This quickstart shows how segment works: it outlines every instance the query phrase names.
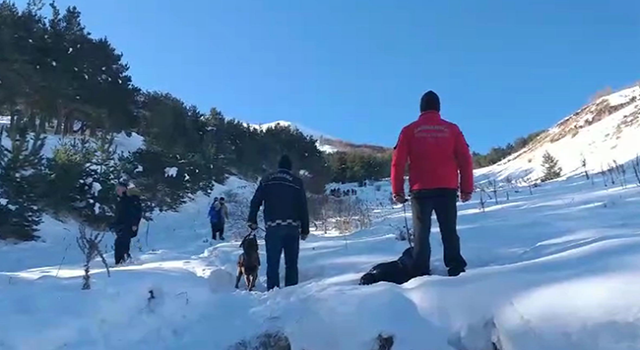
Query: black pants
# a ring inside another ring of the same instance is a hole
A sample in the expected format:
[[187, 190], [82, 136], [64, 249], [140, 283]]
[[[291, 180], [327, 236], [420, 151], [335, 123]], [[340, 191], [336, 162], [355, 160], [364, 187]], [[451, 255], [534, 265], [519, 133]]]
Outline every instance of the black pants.
[[115, 240], [115, 253], [114, 251], [115, 264], [117, 265], [125, 262], [128, 257], [130, 257], [130, 251], [131, 235], [127, 232], [119, 232]]
[[300, 239], [300, 230], [298, 226], [288, 225], [284, 225], [267, 228], [266, 232], [265, 241], [267, 257], [267, 289], [270, 290], [276, 287], [280, 287], [280, 278], [279, 274], [280, 260], [283, 251], [284, 251], [285, 267], [285, 286], [292, 286], [298, 284], [298, 262]]
[[220, 240], [224, 240], [224, 223], [211, 223], [212, 237], [213, 241], [214, 240], [218, 239], [218, 234]]
[[456, 274], [462, 271], [468, 265], [461, 254], [459, 237], [457, 233], [457, 191], [452, 189], [436, 189], [432, 190], [419, 191], [412, 194], [412, 202], [414, 237], [414, 271], [418, 276], [425, 275], [430, 273], [430, 265], [431, 249], [430, 244], [431, 216], [433, 211], [435, 211], [441, 234], [444, 252], [444, 262], [449, 271], [449, 274]]

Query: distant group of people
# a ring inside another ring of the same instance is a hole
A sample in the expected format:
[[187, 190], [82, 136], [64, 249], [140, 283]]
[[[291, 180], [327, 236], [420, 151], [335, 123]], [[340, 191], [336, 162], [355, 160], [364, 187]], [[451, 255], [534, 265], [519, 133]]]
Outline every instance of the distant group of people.
[[356, 196], [358, 192], [357, 191], [356, 189], [348, 189], [342, 190], [338, 188], [334, 188], [329, 191], [330, 195], [337, 198], [345, 197], [350, 196]]
[[[467, 264], [461, 253], [457, 225], [457, 199], [466, 202], [471, 199], [473, 191], [473, 164], [468, 144], [458, 126], [441, 118], [439, 97], [435, 92], [429, 91], [422, 96], [420, 103], [420, 114], [417, 120], [403, 128], [393, 151], [391, 170], [392, 196], [395, 202], [403, 204], [408, 201], [404, 188], [405, 169], [409, 166], [409, 182], [412, 206], [414, 240], [413, 257], [413, 272], [415, 276], [429, 275], [431, 250], [429, 241], [432, 214], [435, 210], [442, 238], [444, 253], [444, 261], [450, 276], [456, 276], [465, 271]], [[285, 286], [298, 285], [298, 263], [300, 240], [306, 240], [309, 234], [309, 217], [306, 194], [302, 180], [292, 172], [292, 160], [284, 154], [278, 162], [278, 170], [262, 178], [252, 198], [247, 223], [252, 232], [258, 229], [257, 215], [259, 210], [264, 206], [265, 238], [267, 261], [267, 290], [280, 287], [279, 272], [280, 259], [284, 252], [285, 266]], [[131, 238], [136, 236], [142, 212], [138, 193], [124, 182], [118, 184], [117, 191], [119, 198], [114, 225], [117, 233], [115, 254], [116, 264], [120, 264], [128, 257]], [[208, 216], [211, 223], [212, 239], [224, 240], [225, 223], [229, 217], [224, 197], [215, 198], [209, 209]], [[356, 189], [344, 190], [335, 188], [329, 191], [333, 197], [357, 195]]]

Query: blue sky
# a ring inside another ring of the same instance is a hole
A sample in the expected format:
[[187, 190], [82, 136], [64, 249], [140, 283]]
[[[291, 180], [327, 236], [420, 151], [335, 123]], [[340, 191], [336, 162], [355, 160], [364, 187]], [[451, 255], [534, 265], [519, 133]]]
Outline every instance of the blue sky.
[[482, 152], [539, 129], [546, 128], [581, 107], [595, 92], [608, 86], [617, 89], [640, 80], [640, 0], [443, 1], [405, 0], [401, 1], [341, 0], [247, 0], [243, 1], [175, 0], [57, 0], [58, 5], [76, 4], [82, 12], [85, 25], [95, 36], [107, 36], [130, 64], [134, 82], [143, 88], [168, 91], [205, 111], [214, 105], [227, 116], [252, 122], [287, 120], [354, 142], [393, 146], [401, 127], [417, 118], [420, 95], [432, 88], [441, 96], [443, 117], [459, 124], [473, 149]]

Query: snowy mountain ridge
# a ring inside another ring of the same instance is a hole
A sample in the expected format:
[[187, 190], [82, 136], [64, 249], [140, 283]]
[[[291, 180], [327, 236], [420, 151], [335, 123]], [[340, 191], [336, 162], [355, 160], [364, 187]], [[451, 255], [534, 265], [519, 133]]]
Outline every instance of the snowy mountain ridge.
[[261, 130], [266, 130], [277, 126], [288, 127], [299, 130], [299, 131], [308, 136], [311, 136], [317, 140], [317, 145], [319, 149], [323, 152], [330, 153], [338, 151], [338, 149], [330, 145], [325, 144], [325, 140], [334, 139], [334, 138], [325, 134], [293, 122], [282, 120], [277, 121], [263, 124], [256, 124], [244, 123], [250, 127]]
[[312, 137], [316, 139], [318, 148], [325, 153], [331, 153], [339, 151], [359, 151], [377, 153], [377, 154], [389, 151], [389, 149], [385, 147], [365, 144], [357, 144], [334, 137], [291, 121], [280, 120], [274, 122], [262, 124], [252, 124], [246, 123], [246, 125], [257, 129], [264, 130], [278, 126], [278, 125], [298, 130], [304, 134]]
[[[607, 169], [616, 163], [624, 164], [636, 159], [640, 151], [638, 140], [640, 136], [640, 86], [634, 86], [600, 98], [588, 104], [576, 112], [562, 120], [542, 134], [524, 149], [491, 166], [476, 170], [475, 174], [480, 182], [493, 178], [500, 180], [510, 177], [514, 180], [523, 179], [536, 181], [543, 175], [542, 158], [547, 151], [557, 159], [565, 177], [584, 172], [585, 168], [589, 173], [596, 173]], [[584, 161], [587, 167], [582, 167]]]
[[283, 120], [280, 120], [272, 122], [263, 124], [247, 124], [248, 126], [263, 130], [275, 127], [279, 125], [285, 127], [289, 127], [295, 129], [297, 129], [306, 135], [311, 136], [317, 139], [337, 139], [334, 137], [326, 134], [313, 129], [307, 127], [303, 125], [289, 121]]

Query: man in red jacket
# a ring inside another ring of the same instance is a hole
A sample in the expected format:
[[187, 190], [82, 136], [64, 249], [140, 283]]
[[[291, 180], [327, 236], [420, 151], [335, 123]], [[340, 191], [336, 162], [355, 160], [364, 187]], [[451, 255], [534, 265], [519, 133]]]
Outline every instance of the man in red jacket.
[[440, 115], [440, 99], [434, 91], [429, 91], [422, 96], [420, 106], [421, 113], [418, 120], [403, 128], [393, 152], [391, 178], [394, 200], [399, 203], [405, 203], [404, 176], [407, 163], [409, 163], [409, 180], [412, 204], [414, 235], [414, 273], [418, 276], [429, 275], [431, 250], [429, 240], [431, 225], [431, 215], [434, 210], [439, 224], [444, 250], [444, 260], [449, 276], [457, 276], [464, 271], [467, 264], [460, 251], [460, 244], [457, 232], [457, 195], [460, 188], [460, 200], [465, 203], [471, 199], [473, 191], [473, 164], [468, 145], [458, 126], [442, 119]]

